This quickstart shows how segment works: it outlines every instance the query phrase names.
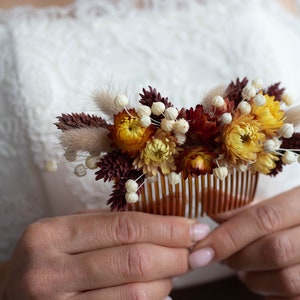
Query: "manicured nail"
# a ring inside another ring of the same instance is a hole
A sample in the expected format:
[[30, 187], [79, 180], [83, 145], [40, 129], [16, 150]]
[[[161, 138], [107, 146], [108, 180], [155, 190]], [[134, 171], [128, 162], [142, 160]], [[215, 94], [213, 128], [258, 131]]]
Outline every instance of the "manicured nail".
[[244, 282], [246, 277], [246, 273], [241, 271], [239, 272], [237, 272], [237, 276], [240, 281], [243, 282]]
[[180, 276], [175, 276], [177, 277], [172, 277], [172, 283], [174, 284], [179, 281], [177, 280], [180, 280]]
[[199, 241], [203, 239], [208, 235], [210, 231], [210, 227], [206, 224], [200, 223], [195, 223], [191, 228], [191, 239], [194, 243], [195, 242]]
[[194, 252], [192, 252], [189, 256], [189, 262], [190, 266], [192, 269], [196, 269], [206, 265], [210, 263], [213, 259], [215, 255], [215, 253], [213, 249], [206, 247], [208, 248], [203, 248]]

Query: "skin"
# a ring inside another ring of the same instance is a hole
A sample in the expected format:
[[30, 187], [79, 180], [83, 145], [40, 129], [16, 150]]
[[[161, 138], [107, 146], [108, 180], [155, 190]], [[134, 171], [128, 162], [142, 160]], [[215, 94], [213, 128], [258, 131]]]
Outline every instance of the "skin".
[[299, 217], [300, 213], [299, 197], [300, 199], [300, 187], [297, 188], [252, 206], [244, 208], [238, 211], [217, 216], [216, 220], [222, 224], [211, 233], [208, 237], [197, 244], [194, 249], [193, 255], [201, 249], [211, 249], [214, 254], [212, 262], [220, 261], [238, 272], [241, 280], [249, 289], [255, 293], [265, 296], [265, 300], [275, 300], [279, 299], [300, 300], [300, 221]]
[[108, 212], [94, 212], [46, 219], [39, 221], [29, 226], [23, 234], [11, 259], [2, 265], [2, 280], [0, 284], [0, 299], [68, 299], [122, 299], [126, 300], [139, 299], [164, 299], [170, 292], [172, 287], [171, 278], [185, 273], [189, 270], [188, 259], [188, 248], [192, 246], [191, 227], [195, 222], [184, 218], [159, 216], [135, 212], [112, 213]]

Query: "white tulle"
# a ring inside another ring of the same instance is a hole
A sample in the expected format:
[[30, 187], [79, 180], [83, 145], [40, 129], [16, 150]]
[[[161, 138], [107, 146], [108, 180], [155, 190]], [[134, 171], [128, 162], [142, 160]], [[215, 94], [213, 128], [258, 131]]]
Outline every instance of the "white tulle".
[[[87, 111], [96, 113], [91, 97], [94, 91], [112, 84], [118, 90], [126, 91], [133, 102], [143, 87], [154, 86], [179, 107], [195, 105], [211, 87], [222, 83], [226, 84], [237, 77], [262, 78], [266, 84], [280, 81], [289, 88], [288, 92], [297, 99], [300, 94], [299, 80], [300, 76], [300, 30], [299, 19], [282, 10], [276, 1], [259, 1], [221, 0], [207, 1], [159, 0], [145, 1], [145, 8], [136, 8], [131, 0], [120, 1], [98, 0], [77, 0], [74, 5], [63, 8], [35, 9], [29, 6], [0, 12], [0, 196], [0, 260], [10, 256], [17, 240], [26, 225], [41, 217], [68, 214], [84, 208], [103, 207], [109, 193], [109, 187], [100, 182], [95, 182], [93, 174], [82, 179], [74, 176], [72, 166], [64, 161], [57, 139], [57, 131], [54, 125], [55, 117], [63, 113]], [[285, 172], [276, 179], [263, 179], [259, 189], [259, 197], [264, 198], [298, 184], [297, 177], [291, 173], [299, 171], [299, 165]], [[50, 158], [58, 161], [59, 171], [52, 175], [43, 171], [44, 162]], [[206, 270], [201, 280], [205, 281], [215, 276]]]

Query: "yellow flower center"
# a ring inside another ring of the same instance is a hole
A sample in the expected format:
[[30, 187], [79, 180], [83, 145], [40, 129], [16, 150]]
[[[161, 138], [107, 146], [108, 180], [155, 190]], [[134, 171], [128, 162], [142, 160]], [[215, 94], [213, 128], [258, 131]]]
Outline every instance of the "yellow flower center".
[[234, 121], [230, 124], [225, 132], [225, 143], [228, 155], [229, 155], [234, 163], [238, 159], [249, 161], [255, 161], [258, 152], [262, 151], [262, 146], [265, 136], [260, 130], [260, 123], [254, 120], [253, 120], [251, 116], [244, 116]]
[[162, 140], [158, 139], [154, 139], [148, 143], [147, 144], [143, 152], [145, 160], [147, 161], [157, 162], [161, 162], [165, 161], [169, 159], [171, 154], [170, 151], [169, 145], [163, 142]]
[[139, 118], [127, 116], [129, 117], [124, 117], [120, 122], [117, 127], [117, 135], [120, 141], [127, 144], [132, 144], [139, 143], [142, 139], [145, 132], [145, 128], [140, 125], [140, 123]]

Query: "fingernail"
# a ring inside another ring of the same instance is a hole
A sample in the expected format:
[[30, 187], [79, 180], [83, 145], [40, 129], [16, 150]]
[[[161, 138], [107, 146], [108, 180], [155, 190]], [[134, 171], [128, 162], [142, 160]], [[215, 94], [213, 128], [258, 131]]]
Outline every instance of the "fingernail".
[[245, 281], [246, 273], [241, 271], [239, 272], [237, 272], [237, 276], [240, 281], [243, 282]]
[[172, 277], [172, 282], [173, 284], [177, 282], [179, 282], [177, 281], [181, 278], [178, 276], [176, 277]]
[[162, 300], [172, 300], [172, 298], [168, 296], [169, 297], [167, 297]]
[[191, 228], [191, 239], [194, 243], [195, 242], [199, 241], [203, 239], [208, 235], [210, 231], [210, 227], [206, 224], [200, 223], [195, 223]]
[[192, 252], [189, 256], [189, 262], [190, 266], [192, 269], [196, 269], [206, 265], [210, 263], [214, 257], [215, 255], [215, 253], [213, 249], [206, 247], [208, 248], [203, 248], [194, 252]]

